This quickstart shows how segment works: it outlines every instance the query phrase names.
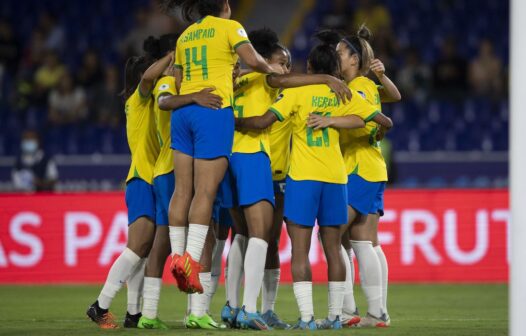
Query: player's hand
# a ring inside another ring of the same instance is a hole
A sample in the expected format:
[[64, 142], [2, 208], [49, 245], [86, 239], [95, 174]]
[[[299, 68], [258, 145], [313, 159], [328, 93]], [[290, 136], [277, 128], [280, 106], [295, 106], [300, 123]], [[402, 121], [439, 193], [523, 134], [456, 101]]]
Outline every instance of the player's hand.
[[272, 70], [272, 73], [281, 75], [285, 73], [285, 69], [279, 64], [269, 64]]
[[193, 94], [193, 98], [194, 103], [204, 107], [211, 108], [217, 110], [221, 108], [222, 106], [222, 98], [212, 93], [216, 89], [214, 88], [206, 88], [198, 92]]
[[339, 101], [343, 102], [345, 104], [352, 99], [352, 93], [348, 86], [341, 80], [335, 77], [331, 76], [329, 76], [327, 84], [336, 95]]
[[376, 141], [380, 141], [384, 139], [385, 137], [386, 131], [383, 127], [379, 125], [376, 134]]
[[312, 128], [316, 130], [331, 127], [332, 125], [332, 118], [330, 117], [322, 116], [318, 114], [312, 113], [308, 116], [307, 122], [307, 126]]
[[383, 63], [378, 59], [374, 59], [371, 64], [370, 69], [378, 78], [382, 78], [385, 73], [385, 67]]

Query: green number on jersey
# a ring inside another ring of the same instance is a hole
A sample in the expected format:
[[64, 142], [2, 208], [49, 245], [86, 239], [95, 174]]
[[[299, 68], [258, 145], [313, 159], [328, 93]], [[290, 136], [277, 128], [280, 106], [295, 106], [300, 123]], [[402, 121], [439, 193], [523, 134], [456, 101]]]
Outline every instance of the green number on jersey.
[[202, 72], [202, 79], [207, 81], [208, 77], [207, 52], [207, 46], [201, 46], [201, 57], [202, 58], [198, 59], [198, 47], [186, 48], [185, 51], [186, 65], [185, 74], [186, 80], [189, 81], [191, 80], [191, 64], [201, 68]]
[[242, 105], [237, 104], [238, 98], [239, 98], [245, 95], [242, 93], [237, 95], [234, 98], [234, 111], [236, 115], [237, 118], [243, 118], [243, 116], [244, 106]]
[[378, 125], [371, 130], [371, 131], [369, 135], [369, 144], [374, 147], [379, 147], [379, 141], [376, 140], [376, 138], [378, 131]]
[[[330, 143], [329, 138], [329, 132], [328, 128], [325, 128], [320, 131], [322, 131], [322, 135], [323, 136], [314, 138], [313, 133], [314, 135], [314, 129], [310, 127], [307, 127], [307, 145], [310, 147], [323, 147], [321, 146], [329, 147]], [[315, 114], [322, 115], [327, 117], [331, 117], [331, 113], [313, 112]]]

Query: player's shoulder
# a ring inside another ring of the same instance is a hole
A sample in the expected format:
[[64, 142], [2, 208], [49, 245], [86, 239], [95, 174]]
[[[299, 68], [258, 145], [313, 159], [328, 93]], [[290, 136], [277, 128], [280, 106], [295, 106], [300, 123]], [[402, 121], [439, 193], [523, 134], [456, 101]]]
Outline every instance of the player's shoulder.
[[353, 89], [359, 93], [365, 98], [366, 92], [370, 92], [373, 93], [376, 91], [378, 91], [376, 83], [372, 80], [364, 76], [360, 76], [353, 79], [354, 80], [349, 83], [349, 88]]

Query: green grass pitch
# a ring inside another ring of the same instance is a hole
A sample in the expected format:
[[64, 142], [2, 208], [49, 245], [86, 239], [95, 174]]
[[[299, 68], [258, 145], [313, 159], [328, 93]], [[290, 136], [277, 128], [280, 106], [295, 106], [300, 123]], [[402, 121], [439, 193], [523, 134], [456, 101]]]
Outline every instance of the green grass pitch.
[[[341, 331], [319, 331], [315, 334], [348, 335], [421, 335], [425, 336], [442, 335], [508, 335], [508, 287], [503, 285], [413, 285], [394, 285], [390, 286], [389, 309], [393, 325], [388, 329], [345, 329]], [[171, 285], [163, 288], [160, 306], [160, 316], [174, 329], [167, 331], [122, 329], [110, 331], [99, 330], [94, 324], [85, 318], [85, 309], [96, 299], [100, 286], [0, 286], [0, 335], [70, 335], [74, 336], [93, 335], [245, 335], [252, 332], [227, 330], [221, 331], [205, 331], [187, 330], [182, 327], [181, 322], [186, 305], [186, 297]], [[291, 286], [283, 285], [280, 289], [276, 310], [281, 317], [291, 323], [297, 319], [298, 313]], [[327, 315], [327, 291], [324, 285], [314, 287], [315, 312], [318, 319]], [[125, 313], [125, 289], [114, 300], [112, 310], [121, 320]], [[221, 287], [213, 301], [212, 312], [217, 317], [223, 304], [224, 291]], [[358, 285], [355, 290], [359, 306], [365, 314], [365, 301]], [[306, 332], [270, 331], [265, 335], [276, 335], [303, 334]]]

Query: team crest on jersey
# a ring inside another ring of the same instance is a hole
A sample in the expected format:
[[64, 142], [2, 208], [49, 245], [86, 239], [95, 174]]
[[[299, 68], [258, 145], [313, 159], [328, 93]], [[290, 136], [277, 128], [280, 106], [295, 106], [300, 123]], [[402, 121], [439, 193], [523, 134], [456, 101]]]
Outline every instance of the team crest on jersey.
[[164, 91], [169, 89], [170, 87], [170, 85], [168, 84], [162, 84], [159, 88], [160, 91]]
[[246, 38], [248, 37], [248, 35], [245, 30], [246, 29], [241, 28], [239, 29], [237, 30], [239, 31], [237, 31], [240, 36]]
[[365, 93], [361, 91], [357, 91], [359, 95], [360, 94], [365, 100], [366, 98], [366, 97]]

